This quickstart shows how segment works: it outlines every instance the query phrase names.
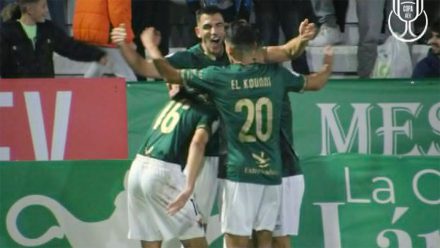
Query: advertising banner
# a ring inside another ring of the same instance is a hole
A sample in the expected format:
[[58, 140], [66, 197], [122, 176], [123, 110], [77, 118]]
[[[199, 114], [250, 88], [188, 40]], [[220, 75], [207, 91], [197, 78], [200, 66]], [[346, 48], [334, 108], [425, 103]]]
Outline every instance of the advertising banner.
[[293, 113], [293, 124], [295, 149], [303, 157], [318, 155], [328, 155], [334, 153], [348, 153], [422, 156], [427, 155], [436, 156], [440, 155], [440, 81], [436, 80], [413, 81], [407, 79], [403, 80], [331, 80], [323, 90], [315, 92], [306, 92], [302, 94], [290, 94]]
[[0, 84], [0, 160], [61, 160], [84, 159], [126, 159], [128, 155], [126, 98], [125, 80], [115, 78], [86, 79], [78, 78], [59, 78], [57, 79], [1, 79]]
[[[440, 243], [440, 157], [428, 156], [407, 157], [372, 155], [343, 154], [309, 158], [303, 161], [306, 186], [302, 207], [299, 234], [292, 239], [294, 247], [301, 248], [319, 247], [332, 248], [338, 247], [347, 248], [355, 247], [438, 248]], [[1, 162], [0, 167], [0, 247], [106, 247], [110, 248], [139, 247], [139, 242], [127, 240], [126, 176], [130, 165], [130, 160], [99, 160], [97, 161], [73, 161]], [[223, 247], [218, 212], [214, 210], [208, 224], [207, 237], [211, 247], [219, 248]]]
[[[330, 80], [326, 86], [321, 91], [305, 92], [303, 94], [289, 93], [293, 115], [293, 127], [295, 149], [301, 158], [319, 155], [328, 155], [334, 153], [349, 153], [395, 155], [434, 156], [440, 155], [440, 82], [436, 80], [423, 80], [415, 81], [403, 79], [367, 80]], [[127, 94], [129, 127], [130, 157], [134, 156], [142, 142], [143, 136], [155, 115], [168, 98], [166, 87], [162, 84], [143, 83], [127, 87]]]

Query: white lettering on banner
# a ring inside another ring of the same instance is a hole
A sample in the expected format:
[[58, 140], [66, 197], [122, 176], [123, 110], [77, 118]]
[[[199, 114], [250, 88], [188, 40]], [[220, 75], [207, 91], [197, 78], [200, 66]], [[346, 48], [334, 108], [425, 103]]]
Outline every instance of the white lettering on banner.
[[[393, 229], [386, 229], [381, 232], [378, 235], [376, 239], [376, 243], [377, 243], [379, 247], [384, 248], [390, 247], [391, 243], [389, 238], [387, 238], [385, 234], [388, 233], [393, 233], [395, 234], [398, 245], [395, 247], [404, 248], [408, 248], [412, 247], [412, 241], [410, 235], [406, 232], [401, 230]], [[392, 220], [392, 224], [394, 224], [407, 212], [408, 208], [406, 207], [396, 207], [394, 211], [394, 212]]]
[[[49, 160], [49, 157], [47, 141], [41, 102], [39, 92], [25, 92], [24, 95], [32, 139], [35, 155], [35, 160]], [[67, 133], [68, 122], [70, 114], [70, 110], [72, 91], [61, 91], [57, 93], [55, 106], [54, 125], [52, 139], [50, 159], [53, 160], [63, 160], [64, 155]]]
[[[379, 204], [395, 203], [395, 193], [393, 181], [387, 177], [376, 177], [372, 179], [373, 184], [374, 183], [381, 181], [387, 184], [387, 187], [379, 188], [374, 189], [372, 195], [373, 201]], [[417, 172], [415, 175], [412, 182], [412, 186], [415, 196], [422, 202], [431, 205], [440, 205], [440, 198], [434, 200], [425, 198], [420, 192], [419, 187], [419, 182], [424, 175], [429, 175], [429, 174], [438, 176], [440, 179], [440, 171], [432, 169], [428, 169]], [[347, 203], [371, 203], [371, 199], [356, 199], [352, 196], [350, 175], [350, 171], [349, 167], [344, 167], [345, 187], [346, 191]], [[384, 195], [389, 196], [382, 199], [379, 196], [380, 193], [388, 193]]]
[[[13, 93], [11, 92], [0, 92], [0, 108], [5, 107], [13, 107]], [[10, 147], [0, 147], [0, 161], [9, 161], [10, 159]]]
[[435, 133], [438, 135], [440, 135], [440, 102], [435, 104], [430, 108], [428, 115], [428, 120], [430, 124], [433, 129], [434, 133]]
[[436, 248], [440, 247], [440, 230], [437, 230], [430, 233], [424, 234], [420, 234], [416, 236], [418, 236], [424, 238], [426, 243], [426, 247], [431, 248], [431, 247]]
[[[394, 204], [395, 202], [395, 192], [394, 188], [393, 183], [389, 178], [385, 177], [377, 177], [372, 180], [374, 182], [382, 181], [388, 185], [388, 187], [386, 188], [379, 188], [374, 190], [373, 193], [373, 197], [374, 201], [381, 204], [392, 203]], [[388, 198], [380, 199], [380, 193], [388, 193]]]
[[324, 242], [324, 247], [329, 248], [341, 248], [341, 241], [338, 206], [341, 205], [346, 205], [341, 202], [334, 202], [332, 203], [314, 203], [314, 205], [319, 205], [321, 209], [323, 226]]
[[[378, 188], [373, 190], [372, 197], [375, 202], [381, 204], [391, 203], [395, 203], [395, 194], [393, 182], [388, 178], [386, 177], [376, 177], [372, 179], [373, 184], [374, 183], [380, 181], [386, 183], [388, 187], [382, 188]], [[371, 203], [371, 200], [367, 199], [362, 199], [358, 198], [358, 199], [353, 198], [351, 188], [350, 175], [350, 171], [348, 167], [344, 168], [345, 183], [347, 202], [350, 203]], [[381, 199], [379, 196], [382, 193], [388, 193], [386, 198]]]
[[371, 104], [351, 104], [354, 109], [353, 117], [350, 124], [348, 134], [343, 133], [343, 129], [341, 122], [336, 113], [339, 106], [335, 104], [317, 104], [321, 111], [322, 146], [321, 155], [328, 155], [330, 152], [330, 137], [333, 137], [333, 141], [338, 152], [345, 152], [351, 150], [356, 133], [358, 136], [358, 152], [362, 154], [366, 154], [370, 153], [369, 141], [371, 128], [369, 124], [370, 122], [370, 111], [372, 108]]
[[375, 132], [379, 135], [383, 135], [384, 139], [383, 154], [390, 155], [397, 154], [397, 139], [398, 135], [405, 135], [412, 139], [412, 124], [411, 120], [406, 121], [403, 126], [396, 126], [396, 120], [398, 112], [409, 112], [412, 116], [417, 117], [420, 112], [421, 107], [421, 103], [380, 103], [378, 104], [382, 109], [383, 127], [380, 128]]
[[[339, 220], [339, 205], [345, 205], [345, 203], [339, 202], [319, 202], [312, 205], [317, 205], [321, 208], [324, 242], [324, 248], [342, 248], [341, 239], [341, 234]], [[377, 235], [376, 240], [377, 245], [382, 248], [394, 247], [405, 248], [412, 248], [413, 246], [411, 237], [409, 233], [403, 230], [395, 229], [384, 229]], [[418, 234], [417, 237], [425, 238], [426, 248], [440, 248], [440, 231], [436, 230], [426, 234]], [[396, 207], [392, 219], [391, 224], [395, 224], [409, 209], [408, 207]], [[397, 244], [392, 245], [390, 239], [386, 235], [388, 234], [395, 234]]]
[[346, 192], [347, 202], [354, 203], [369, 203], [372, 202], [368, 199], [356, 199], [352, 198], [351, 194], [350, 179], [350, 174], [349, 169], [350, 168], [346, 167], [344, 169], [345, 182], [346, 188]]
[[[337, 113], [340, 105], [333, 103], [322, 103], [317, 105], [321, 112], [321, 148], [320, 155], [327, 155], [335, 152], [339, 153], [354, 152], [362, 154], [370, 154], [372, 141], [371, 128], [371, 111], [374, 105], [366, 103], [352, 103], [353, 113], [347, 132], [344, 131], [344, 124]], [[426, 151], [418, 144], [414, 144], [410, 151], [404, 154], [398, 154], [398, 138], [404, 136], [413, 139], [413, 119], [408, 119], [400, 126], [396, 125], [398, 117], [403, 118], [398, 114], [407, 113], [415, 118], [419, 117], [422, 107], [421, 103], [377, 103], [382, 112], [382, 126], [377, 129], [375, 133], [379, 136], [383, 136], [383, 154], [388, 155], [427, 155], [436, 156], [440, 155], [440, 144], [437, 139], [432, 141]], [[440, 135], [440, 103], [437, 103], [429, 108], [427, 119], [435, 135]], [[357, 137], [358, 143], [358, 150], [353, 152], [352, 148]], [[334, 144], [336, 151], [332, 151], [331, 144]]]
[[424, 203], [431, 205], [439, 205], [440, 203], [440, 196], [438, 199], [434, 200], [430, 200], [423, 196], [420, 191], [419, 188], [419, 181], [423, 175], [430, 174], [436, 175], [440, 177], [440, 171], [439, 171], [432, 169], [427, 169], [425, 170], [419, 171], [414, 177], [412, 183], [412, 187], [415, 194], [418, 199]]

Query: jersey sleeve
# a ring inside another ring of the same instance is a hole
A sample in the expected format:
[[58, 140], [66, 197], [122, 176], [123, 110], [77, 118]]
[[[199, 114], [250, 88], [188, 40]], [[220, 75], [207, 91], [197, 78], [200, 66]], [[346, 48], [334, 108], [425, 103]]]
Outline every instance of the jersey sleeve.
[[197, 129], [202, 128], [206, 130], [211, 135], [217, 131], [218, 127], [218, 119], [216, 115], [206, 109], [204, 109], [199, 111], [200, 115], [199, 121], [198, 121], [197, 125]]
[[210, 94], [215, 88], [215, 82], [211, 76], [209, 68], [208, 68], [200, 70], [196, 69], [182, 69], [180, 72], [181, 78], [183, 79], [183, 83], [185, 87], [193, 88], [206, 93]]
[[303, 92], [307, 82], [307, 78], [303, 75], [297, 73], [291, 70], [289, 70], [283, 67], [280, 68], [283, 72], [283, 76], [285, 84], [285, 88], [286, 87], [288, 91], [301, 92]]
[[178, 51], [174, 53], [172, 53], [170, 54], [165, 57], [166, 59], [173, 67], [178, 68], [186, 68], [188, 64], [190, 64], [190, 62], [188, 60], [189, 56], [190, 57], [187, 51]]

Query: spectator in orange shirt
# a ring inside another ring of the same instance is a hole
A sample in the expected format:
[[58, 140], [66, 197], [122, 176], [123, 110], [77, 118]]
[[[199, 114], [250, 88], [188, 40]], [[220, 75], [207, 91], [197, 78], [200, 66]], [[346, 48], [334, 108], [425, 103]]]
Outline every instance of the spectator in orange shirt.
[[131, 0], [76, 0], [73, 21], [73, 35], [75, 39], [92, 44], [97, 45], [107, 52], [109, 58], [109, 62], [105, 68], [100, 65], [95, 63], [91, 65], [84, 75], [86, 77], [98, 77], [103, 75], [107, 70], [112, 72], [116, 76], [125, 78], [128, 81], [137, 81], [136, 77], [134, 73], [125, 61], [117, 47], [111, 42], [110, 35], [111, 28], [124, 24], [128, 33], [126, 41], [132, 44], [134, 36], [131, 26], [132, 21], [131, 14]]

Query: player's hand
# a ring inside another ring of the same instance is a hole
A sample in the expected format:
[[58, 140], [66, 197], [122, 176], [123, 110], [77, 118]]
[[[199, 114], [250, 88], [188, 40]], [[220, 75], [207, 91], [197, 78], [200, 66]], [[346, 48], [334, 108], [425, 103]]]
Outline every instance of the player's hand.
[[122, 45], [125, 43], [127, 36], [126, 27], [125, 29], [125, 24], [121, 23], [118, 27], [113, 28], [111, 32], [111, 39], [113, 43], [118, 45]]
[[333, 62], [334, 54], [333, 47], [331, 46], [326, 46], [323, 51], [324, 53], [323, 63], [323, 67], [322, 67], [321, 71], [330, 72], [332, 71]]
[[149, 27], [145, 28], [140, 37], [144, 47], [148, 49], [152, 47], [158, 47], [160, 43], [161, 39], [161, 35], [160, 32], [153, 27]]
[[310, 23], [308, 19], [306, 18], [305, 20], [301, 22], [299, 29], [299, 36], [300, 36], [302, 41], [306, 41], [305, 42], [313, 39], [316, 35], [317, 31], [316, 26], [314, 23]]
[[184, 207], [190, 197], [192, 193], [192, 191], [190, 190], [184, 190], [177, 196], [175, 200], [170, 203], [167, 207], [167, 212], [169, 215], [173, 215], [175, 214]]

